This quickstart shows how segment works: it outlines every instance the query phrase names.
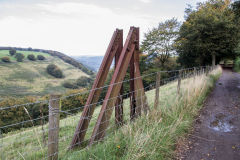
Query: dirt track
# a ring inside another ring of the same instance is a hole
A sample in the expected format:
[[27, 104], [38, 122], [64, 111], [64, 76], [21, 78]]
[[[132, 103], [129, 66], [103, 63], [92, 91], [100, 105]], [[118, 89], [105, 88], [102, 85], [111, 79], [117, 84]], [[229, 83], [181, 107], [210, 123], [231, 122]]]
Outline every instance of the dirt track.
[[235, 73], [228, 70], [224, 70], [222, 75], [218, 81], [215, 88], [209, 96], [206, 101], [199, 117], [196, 121], [193, 132], [187, 141], [187, 146], [185, 145], [180, 147], [180, 150], [186, 150], [180, 154], [179, 159], [192, 160], [240, 160], [240, 74]]

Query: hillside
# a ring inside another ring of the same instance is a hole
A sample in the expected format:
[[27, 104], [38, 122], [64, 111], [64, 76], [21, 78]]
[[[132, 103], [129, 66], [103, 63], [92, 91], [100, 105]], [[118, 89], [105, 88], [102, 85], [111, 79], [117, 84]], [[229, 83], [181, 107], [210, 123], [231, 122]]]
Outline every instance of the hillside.
[[[17, 53], [22, 53], [25, 57], [23, 62], [17, 62], [15, 57], [9, 55], [9, 50], [0, 50], [0, 58], [7, 56], [11, 59], [11, 63], [5, 63], [1, 61], [0, 64], [0, 98], [3, 98], [7, 96], [14, 96], [37, 95], [43, 95], [55, 92], [63, 93], [67, 90], [62, 85], [63, 82], [68, 81], [72, 81], [77, 79], [82, 76], [88, 76], [88, 74], [68, 63], [67, 63], [58, 57], [57, 56], [53, 56], [47, 53], [31, 51], [21, 51], [17, 50]], [[60, 78], [55, 78], [47, 73], [46, 69], [49, 64], [54, 64], [58, 66], [63, 72], [65, 78], [58, 79]], [[29, 54], [34, 54], [35, 56], [39, 55], [43, 55], [47, 60], [41, 61], [31, 61], [26, 58]]]
[[103, 56], [75, 56], [72, 58], [76, 59], [76, 60], [84, 65], [88, 68], [92, 70], [97, 72], [100, 67], [101, 63], [103, 59]]

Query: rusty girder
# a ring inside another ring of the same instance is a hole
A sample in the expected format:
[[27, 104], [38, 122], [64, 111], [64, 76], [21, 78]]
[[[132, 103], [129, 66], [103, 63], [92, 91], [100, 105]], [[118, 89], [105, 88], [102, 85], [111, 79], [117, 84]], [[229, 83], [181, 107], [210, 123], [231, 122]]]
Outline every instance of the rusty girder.
[[97, 102], [98, 102], [101, 91], [101, 87], [103, 86], [110, 68], [113, 59], [115, 56], [115, 68], [113, 76], [104, 100], [95, 126], [90, 140], [89, 145], [92, 145], [94, 142], [104, 138], [106, 129], [107, 129], [112, 113], [114, 107], [115, 109], [115, 121], [117, 125], [123, 124], [123, 115], [122, 94], [123, 90], [122, 84], [127, 71], [129, 64], [130, 66], [130, 91], [131, 95], [130, 97], [131, 101], [130, 114], [131, 120], [141, 115], [141, 109], [143, 109], [145, 113], [149, 110], [140, 73], [139, 66], [139, 28], [131, 27], [129, 32], [125, 43], [123, 48], [123, 34], [122, 30], [117, 29], [114, 33], [96, 78], [80, 119], [70, 146], [71, 149], [78, 145], [82, 143], [95, 108]]
[[121, 53], [123, 42], [123, 30], [116, 29], [116, 30], [113, 35], [109, 45], [106, 52], [103, 60], [95, 80], [86, 103], [79, 122], [76, 128], [75, 133], [70, 146], [71, 149], [82, 144], [90, 121], [97, 103], [98, 102], [101, 91], [108, 74], [111, 64], [115, 55], [119, 55]]

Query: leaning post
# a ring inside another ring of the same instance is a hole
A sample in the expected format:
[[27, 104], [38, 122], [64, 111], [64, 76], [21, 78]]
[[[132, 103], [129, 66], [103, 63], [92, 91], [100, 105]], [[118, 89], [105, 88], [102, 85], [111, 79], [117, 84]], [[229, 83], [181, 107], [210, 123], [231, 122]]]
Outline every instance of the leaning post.
[[50, 94], [49, 107], [49, 121], [48, 138], [48, 160], [57, 160], [58, 158], [58, 146], [59, 130], [59, 126], [60, 116], [59, 112], [60, 108], [60, 95], [56, 94], [52, 94], [51, 96]]

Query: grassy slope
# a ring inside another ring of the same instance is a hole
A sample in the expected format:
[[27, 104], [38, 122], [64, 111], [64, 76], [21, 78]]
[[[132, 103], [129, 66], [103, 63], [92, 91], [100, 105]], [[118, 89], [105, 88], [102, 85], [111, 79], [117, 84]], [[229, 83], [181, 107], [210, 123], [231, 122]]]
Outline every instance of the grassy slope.
[[[7, 56], [11, 57], [12, 63], [6, 63], [0, 62], [0, 97], [11, 96], [39, 95], [47, 94], [53, 92], [59, 92], [61, 93], [67, 90], [60, 85], [67, 80], [75, 80], [82, 76], [88, 76], [84, 72], [63, 61], [57, 57], [50, 56], [49, 54], [37, 52], [25, 51], [18, 51], [19, 53], [23, 53], [25, 56], [24, 62], [16, 62], [16, 58], [9, 56], [9, 52], [6, 50], [2, 50], [0, 53], [0, 57]], [[66, 78], [58, 79], [53, 77], [46, 73], [46, 69], [47, 65], [52, 63], [57, 65], [63, 72]], [[30, 61], [26, 58], [28, 54], [41, 55], [46, 57], [46, 61]]]
[[[175, 146], [177, 139], [185, 134], [191, 126], [195, 116], [197, 115], [209, 90], [213, 87], [215, 80], [219, 77], [221, 70], [219, 69], [211, 73], [214, 74], [208, 77], [204, 76], [200, 76], [195, 79], [187, 79], [182, 82], [182, 87], [181, 94], [186, 96], [183, 98], [177, 98], [176, 91], [177, 82], [174, 82], [160, 88], [160, 107], [156, 110], [153, 109], [153, 104], [155, 96], [155, 90], [151, 90], [146, 93], [149, 104], [151, 108], [151, 112], [146, 116], [142, 116], [133, 123], [128, 123], [118, 130], [114, 127], [114, 118], [112, 115], [110, 126], [107, 132], [108, 138], [102, 143], [97, 144], [89, 149], [78, 150], [71, 152], [66, 152], [79, 119], [81, 113], [61, 120], [60, 125], [59, 157], [62, 159], [139, 159], [172, 159], [174, 155]], [[6, 134], [2, 140], [2, 144], [4, 147], [2, 149], [3, 156], [8, 159], [20, 159], [22, 156], [27, 159], [39, 159], [47, 155], [47, 147], [42, 142], [42, 138], [41, 127], [35, 127], [33, 128]], [[97, 107], [95, 111], [85, 139], [89, 139], [101, 107]], [[129, 98], [124, 101], [124, 118], [126, 122], [129, 122]], [[47, 124], [44, 128], [46, 132], [47, 132]], [[47, 139], [47, 133], [44, 135]]]

